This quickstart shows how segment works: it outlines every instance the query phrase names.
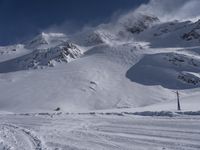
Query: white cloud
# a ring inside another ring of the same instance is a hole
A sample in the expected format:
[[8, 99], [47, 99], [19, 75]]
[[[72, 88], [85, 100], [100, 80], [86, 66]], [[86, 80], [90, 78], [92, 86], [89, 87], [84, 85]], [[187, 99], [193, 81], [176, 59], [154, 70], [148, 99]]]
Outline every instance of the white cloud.
[[198, 19], [200, 16], [200, 0], [149, 0], [151, 1], [147, 4], [141, 5], [138, 9], [133, 11], [132, 13], [136, 12], [140, 12], [154, 15], [160, 18], [161, 21], [178, 20], [184, 21], [185, 20], [191, 20]]

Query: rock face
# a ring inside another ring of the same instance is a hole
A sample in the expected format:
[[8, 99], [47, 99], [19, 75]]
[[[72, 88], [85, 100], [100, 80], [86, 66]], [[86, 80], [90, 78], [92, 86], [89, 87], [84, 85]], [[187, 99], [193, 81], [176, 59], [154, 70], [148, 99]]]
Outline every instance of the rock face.
[[200, 78], [190, 73], [182, 73], [178, 75], [178, 79], [180, 80], [186, 84], [196, 85], [200, 85]]
[[183, 38], [184, 39], [188, 41], [195, 39], [200, 39], [200, 29], [195, 29], [193, 30], [188, 33], [186, 33], [182, 36]]
[[200, 43], [200, 20], [195, 23], [194, 24], [195, 27], [190, 31], [189, 32], [184, 34], [182, 37], [184, 40], [189, 41], [194, 40], [198, 40]]
[[134, 33], [138, 34], [142, 32], [153, 25], [154, 23], [159, 21], [160, 20], [156, 17], [144, 15], [140, 15], [138, 16], [134, 18], [133, 17], [133, 21], [127, 22], [126, 21], [124, 25], [126, 29], [126, 30], [134, 34], [136, 34]]
[[0, 71], [1, 73], [17, 71], [21, 70], [34, 69], [41, 68], [52, 67], [56, 65], [56, 63], [67, 63], [81, 56], [82, 55], [82, 51], [75, 45], [73, 43], [67, 42], [65, 42], [61, 44], [54, 47], [49, 48], [39, 49], [34, 50], [30, 53], [17, 58], [2, 62], [1, 64], [0, 62]]
[[57, 63], [66, 62], [66, 63], [71, 61], [81, 56], [82, 53], [80, 49], [75, 46], [75, 45], [71, 43], [66, 42], [64, 43], [59, 45], [55, 47], [46, 49], [40, 49], [36, 50], [22, 58], [23, 59], [18, 60], [18, 64], [20, 68], [25, 69], [35, 68], [39, 68], [47, 66], [54, 66], [56, 62]]

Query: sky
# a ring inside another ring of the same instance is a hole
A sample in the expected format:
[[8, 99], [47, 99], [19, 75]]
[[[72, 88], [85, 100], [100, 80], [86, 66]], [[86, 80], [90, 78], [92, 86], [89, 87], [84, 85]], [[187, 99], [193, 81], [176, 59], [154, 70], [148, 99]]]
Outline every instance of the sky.
[[37, 34], [45, 30], [50, 29], [56, 27], [60, 27], [72, 32], [81, 28], [87, 25], [94, 26], [103, 22], [107, 22], [110, 18], [116, 14], [121, 13], [127, 12], [136, 8], [143, 4], [147, 3], [150, 0], [0, 0], [0, 45], [4, 45], [13, 44], [19, 42], [25, 41]]

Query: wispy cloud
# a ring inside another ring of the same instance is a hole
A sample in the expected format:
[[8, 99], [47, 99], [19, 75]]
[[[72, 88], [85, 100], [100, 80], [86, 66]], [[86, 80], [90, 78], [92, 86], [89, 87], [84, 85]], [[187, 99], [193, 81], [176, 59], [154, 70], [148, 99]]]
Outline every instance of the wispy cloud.
[[199, 18], [200, 16], [200, 10], [199, 8], [200, 4], [200, 0], [149, 0], [151, 1], [147, 4], [142, 5], [135, 11], [140, 12], [154, 15], [160, 18], [161, 21], [178, 20], [184, 21], [185, 20], [195, 20]]

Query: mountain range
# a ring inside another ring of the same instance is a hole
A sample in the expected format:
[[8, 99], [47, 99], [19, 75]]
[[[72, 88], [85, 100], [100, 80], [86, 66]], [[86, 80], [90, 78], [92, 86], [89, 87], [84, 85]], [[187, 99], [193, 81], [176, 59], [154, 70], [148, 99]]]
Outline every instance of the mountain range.
[[139, 13], [129, 18], [123, 18], [118, 20], [114, 23], [102, 24], [96, 27], [84, 29], [80, 32], [69, 35], [62, 33], [42, 33], [31, 40], [13, 45], [5, 46], [0, 46], [0, 89], [1, 93], [0, 102], [0, 110], [7, 112], [40, 112], [53, 111], [58, 108], [63, 111], [87, 111], [111, 109], [161, 110], [176, 110], [176, 96], [174, 91], [180, 91], [182, 108], [186, 110], [198, 110], [200, 90], [200, 20], [195, 22], [187, 21], [182, 22], [177, 20], [168, 22], [161, 22], [158, 17]]

